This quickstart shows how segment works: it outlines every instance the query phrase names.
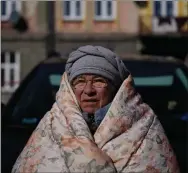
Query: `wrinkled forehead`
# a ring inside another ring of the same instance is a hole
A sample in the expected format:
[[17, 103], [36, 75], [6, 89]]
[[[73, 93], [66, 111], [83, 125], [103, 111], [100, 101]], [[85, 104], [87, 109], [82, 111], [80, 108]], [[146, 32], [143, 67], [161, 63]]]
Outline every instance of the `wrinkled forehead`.
[[74, 80], [82, 78], [86, 79], [91, 80], [91, 79], [100, 78], [104, 79], [108, 81], [105, 77], [99, 75], [93, 74], [82, 74], [73, 79]]

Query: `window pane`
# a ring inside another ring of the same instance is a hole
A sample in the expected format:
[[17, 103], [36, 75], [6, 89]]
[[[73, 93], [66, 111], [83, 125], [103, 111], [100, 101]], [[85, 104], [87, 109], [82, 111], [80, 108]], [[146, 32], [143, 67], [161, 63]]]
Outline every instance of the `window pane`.
[[112, 1], [107, 1], [107, 16], [112, 16]]
[[6, 4], [7, 6], [6, 2], [7, 1], [1, 1], [1, 15], [6, 15]]
[[10, 63], [15, 63], [15, 56], [14, 52], [11, 52], [10, 55]]
[[3, 87], [5, 83], [5, 70], [3, 69], [1, 69], [1, 87]]
[[174, 2], [170, 1], [165, 2], [168, 4], [166, 4], [167, 8], [166, 11], [167, 9], [167, 16], [173, 16], [173, 3]]
[[12, 11], [16, 11], [16, 2], [14, 1], [13, 0], [11, 6], [12, 8], [11, 9]]
[[157, 16], [161, 16], [161, 9], [162, 11], [161, 6], [161, 2], [159, 1], [154, 1], [154, 15]]
[[14, 85], [14, 69], [11, 69], [10, 72], [10, 86], [13, 87]]
[[5, 53], [3, 52], [1, 52], [1, 63], [5, 63]]
[[171, 86], [173, 83], [173, 76], [169, 75], [170, 76], [160, 76], [144, 77], [134, 77], [135, 85], [138, 86]]
[[76, 10], [75, 8], [76, 12], [76, 16], [80, 16], [81, 14], [81, 2], [80, 1], [76, 1], [76, 6], [75, 4]]
[[101, 1], [95, 1], [95, 15], [97, 16], [101, 16], [102, 14], [101, 15], [102, 7]]
[[64, 12], [65, 17], [66, 16], [70, 16], [71, 11], [70, 6], [70, 1], [65, 1], [63, 2]]
[[176, 74], [186, 89], [188, 92], [188, 79], [185, 74], [181, 68], [179, 68], [176, 70]]
[[49, 76], [50, 84], [53, 86], [59, 86], [61, 82], [61, 77], [62, 79], [61, 75], [57, 74], [52, 74]]

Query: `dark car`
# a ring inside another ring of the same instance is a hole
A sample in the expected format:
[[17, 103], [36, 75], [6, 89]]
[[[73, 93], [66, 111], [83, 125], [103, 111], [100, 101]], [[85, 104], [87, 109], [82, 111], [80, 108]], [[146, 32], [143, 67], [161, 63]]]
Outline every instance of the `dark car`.
[[1, 102], [1, 112], [3, 112], [5, 107], [5, 104]]
[[[157, 114], [173, 147], [182, 170], [185, 171], [186, 161], [186, 130], [187, 122], [185, 118], [183, 118], [188, 112], [188, 69], [184, 64], [178, 61], [166, 60], [160, 58], [156, 59], [147, 58], [137, 59], [133, 57], [130, 59], [125, 59], [124, 62], [127, 67], [134, 77], [135, 85], [138, 92], [142, 95], [143, 101], [149, 104]], [[43, 62], [36, 67], [25, 79], [9, 101], [2, 116], [2, 172], [7, 173], [11, 171], [12, 167], [33, 131], [43, 116], [51, 107], [55, 100], [55, 95], [58, 90], [61, 78], [65, 68], [65, 61], [60, 59], [51, 59]]]

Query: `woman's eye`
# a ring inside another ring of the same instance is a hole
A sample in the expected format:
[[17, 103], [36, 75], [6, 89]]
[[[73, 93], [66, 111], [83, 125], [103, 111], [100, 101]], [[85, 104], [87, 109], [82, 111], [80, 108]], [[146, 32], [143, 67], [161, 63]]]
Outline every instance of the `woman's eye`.
[[81, 83], [85, 83], [85, 80], [81, 79], [76, 80], [74, 83], [73, 81], [73, 85], [80, 84]]
[[98, 78], [100, 79], [96, 79], [93, 81], [93, 85], [96, 87], [100, 87], [98, 88], [105, 87], [107, 85], [106, 81], [103, 79], [102, 79]]
[[100, 79], [95, 79], [94, 82], [99, 82], [103, 83], [107, 82], [103, 79], [102, 79], [98, 78]]
[[85, 80], [81, 79], [76, 82], [78, 83], [85, 83]]

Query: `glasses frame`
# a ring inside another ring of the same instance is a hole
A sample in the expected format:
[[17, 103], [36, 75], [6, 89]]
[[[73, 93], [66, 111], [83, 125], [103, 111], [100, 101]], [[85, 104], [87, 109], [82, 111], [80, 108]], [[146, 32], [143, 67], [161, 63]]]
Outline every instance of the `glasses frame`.
[[[99, 87], [97, 87], [93, 85], [93, 81], [95, 80], [95, 78], [91, 80], [86, 80], [86, 81], [85, 85], [82, 87], [77, 87], [74, 85], [74, 81], [77, 79], [81, 78], [82, 77], [77, 77], [79, 78], [74, 79], [71, 85], [72, 85], [73, 88], [77, 90], [84, 90], [88, 83], [89, 82], [91, 82], [92, 84], [92, 88], [93, 88], [97, 89], [95, 88], [100, 89], [105, 88], [109, 85], [109, 81], [108, 80], [101, 77], [99, 78], [102, 78], [105, 82], [105, 86]], [[85, 80], [86, 79], [82, 78], [83, 79]]]

